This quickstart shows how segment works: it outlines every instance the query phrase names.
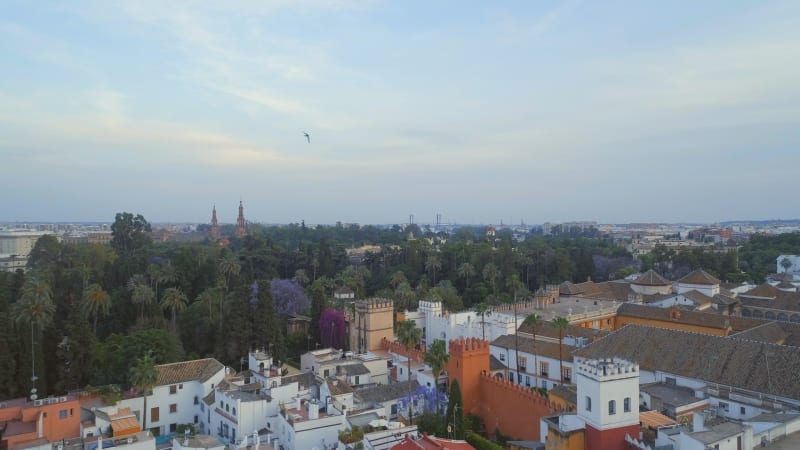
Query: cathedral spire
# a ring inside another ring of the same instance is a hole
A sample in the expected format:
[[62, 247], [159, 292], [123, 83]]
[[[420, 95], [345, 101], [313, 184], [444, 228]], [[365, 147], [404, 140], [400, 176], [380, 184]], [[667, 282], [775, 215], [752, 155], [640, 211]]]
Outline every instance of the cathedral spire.
[[212, 210], [211, 227], [211, 238], [215, 240], [219, 238], [220, 233], [215, 204], [214, 205]]
[[245, 218], [244, 219], [243, 206], [241, 199], [240, 201], [239, 210], [235, 232], [235, 236], [239, 237], [243, 237], [246, 233]]

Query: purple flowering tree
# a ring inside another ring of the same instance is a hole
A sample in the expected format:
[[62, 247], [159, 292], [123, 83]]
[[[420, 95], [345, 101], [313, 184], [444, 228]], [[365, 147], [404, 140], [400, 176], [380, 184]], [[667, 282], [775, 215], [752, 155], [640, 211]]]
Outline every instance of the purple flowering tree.
[[346, 331], [345, 317], [342, 313], [334, 309], [328, 308], [321, 314], [319, 324], [320, 336], [323, 346], [340, 349], [344, 348], [344, 342]]
[[416, 400], [417, 402], [414, 407], [414, 411], [430, 412], [443, 415], [447, 408], [448, 399], [447, 394], [434, 387], [430, 387], [419, 385], [412, 394], [410, 399], [408, 396], [398, 400], [398, 408], [403, 409], [407, 408], [410, 400]]
[[270, 289], [276, 314], [280, 316], [286, 316], [301, 313], [307, 311], [310, 306], [310, 301], [302, 287], [295, 281], [288, 279], [273, 279], [270, 284]]

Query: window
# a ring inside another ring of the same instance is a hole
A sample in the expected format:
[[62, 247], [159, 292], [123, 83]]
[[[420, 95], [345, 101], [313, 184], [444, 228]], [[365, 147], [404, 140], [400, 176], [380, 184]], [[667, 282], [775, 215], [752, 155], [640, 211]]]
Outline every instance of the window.
[[397, 408], [398, 410], [397, 404], [392, 404], [391, 407], [391, 415], [394, 416], [397, 414]]
[[181, 383], [179, 386], [179, 389], [183, 389], [183, 385]]
[[151, 408], [151, 411], [150, 416], [151, 422], [158, 422], [159, 420], [159, 407], [153, 407], [155, 408]]
[[172, 394], [176, 394], [177, 392], [177, 386], [175, 385], [171, 385], [169, 388], [169, 393]]
[[571, 383], [571, 368], [569, 367], [562, 367], [562, 376], [565, 383]]
[[225, 407], [226, 412], [230, 412], [230, 405], [228, 404], [226, 404]]
[[359, 385], [360, 383], [360, 376], [356, 375], [355, 378], [355, 385]]
[[171, 425], [170, 423], [169, 429], [171, 433], [177, 432], [177, 425], [176, 423], [172, 423]]
[[609, 415], [613, 415], [616, 414], [616, 404], [615, 400], [610, 400], [608, 403], [608, 413]]
[[719, 402], [719, 408], [727, 413], [728, 411], [729, 413], [729, 404], [725, 402]]
[[517, 363], [519, 370], [523, 371], [523, 372], [527, 371], [527, 358], [521, 356], [517, 358]]
[[69, 413], [70, 416], [73, 416], [74, 415], [74, 411], [73, 408], [70, 408]]
[[195, 405], [199, 404], [199, 400], [198, 396], [194, 396], [194, 403]]
[[325, 369], [324, 372], [324, 377], [329, 377], [329, 373], [330, 371], [329, 369]]
[[232, 408], [232, 415], [235, 416], [236, 416], [236, 408], [234, 408], [236, 407]]
[[541, 362], [540, 360], [539, 364], [540, 368], [539, 366], [541, 376], [546, 377], [548, 377], [549, 373], [549, 363], [547, 362]]
[[499, 356], [500, 361], [505, 361], [505, 355], [501, 353]]
[[525, 380], [526, 381], [525, 383], [527, 387], [530, 387], [531, 385], [531, 381], [530, 377], [526, 375]]
[[67, 417], [67, 410], [65, 409], [59, 411], [59, 418], [62, 419], [66, 419]]
[[586, 411], [590, 411], [592, 410], [592, 406], [591, 397], [587, 396], [585, 398], [585, 407]]
[[170, 404], [169, 407], [169, 412], [172, 413], [177, 413], [177, 404]]
[[627, 412], [625, 413], [631, 412], [631, 399], [628, 397], [627, 396], [624, 400], [624, 412]]
[[746, 408], [743, 406], [741, 406], [740, 409], [740, 413], [741, 415], [745, 415], [746, 413]]
[[200, 407], [201, 412], [204, 412], [205, 411], [204, 407], [204, 403], [202, 403], [201, 402]]
[[669, 386], [675, 386], [676, 384], [676, 379], [673, 377], [665, 377], [665, 384]]
[[195, 415], [194, 418], [194, 422], [196, 425], [199, 421], [199, 416]]

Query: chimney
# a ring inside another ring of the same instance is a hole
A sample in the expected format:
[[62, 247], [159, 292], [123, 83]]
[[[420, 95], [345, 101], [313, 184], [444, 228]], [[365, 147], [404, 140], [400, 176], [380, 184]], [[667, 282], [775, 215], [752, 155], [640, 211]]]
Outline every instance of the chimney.
[[693, 414], [693, 426], [692, 431], [694, 432], [705, 431], [706, 429], [704, 423], [705, 416], [703, 411], [694, 411]]
[[319, 406], [316, 400], [314, 399], [311, 400], [307, 402], [308, 408], [308, 414], [309, 420], [319, 419]]

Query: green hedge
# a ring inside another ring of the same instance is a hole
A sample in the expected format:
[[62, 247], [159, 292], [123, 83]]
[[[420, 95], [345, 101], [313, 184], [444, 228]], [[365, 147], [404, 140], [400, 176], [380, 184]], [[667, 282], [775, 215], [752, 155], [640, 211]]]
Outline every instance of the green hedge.
[[478, 450], [504, 450], [504, 447], [501, 446], [475, 433], [471, 432], [467, 432], [466, 437], [466, 441]]

